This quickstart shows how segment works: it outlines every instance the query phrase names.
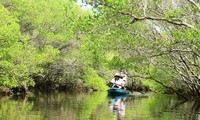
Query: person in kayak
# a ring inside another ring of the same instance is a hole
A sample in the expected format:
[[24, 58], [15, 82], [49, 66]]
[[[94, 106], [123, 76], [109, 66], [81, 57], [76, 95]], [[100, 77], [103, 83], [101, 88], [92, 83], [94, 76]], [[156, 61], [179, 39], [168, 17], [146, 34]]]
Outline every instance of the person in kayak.
[[114, 77], [114, 78], [109, 82], [113, 84], [112, 89], [113, 87], [118, 88], [123, 88], [124, 86], [124, 82], [122, 78], [124, 78], [118, 73], [116, 73]]
[[120, 76], [122, 77], [121, 80], [123, 81], [123, 85], [125, 85], [121, 88], [124, 89], [126, 89], [127, 83], [127, 74], [126, 70], [124, 70], [120, 72]]

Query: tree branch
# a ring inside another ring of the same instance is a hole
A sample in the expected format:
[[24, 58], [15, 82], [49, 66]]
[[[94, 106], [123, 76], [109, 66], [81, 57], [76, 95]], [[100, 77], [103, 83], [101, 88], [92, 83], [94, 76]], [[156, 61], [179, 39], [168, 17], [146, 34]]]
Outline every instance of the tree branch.
[[199, 11], [200, 9], [200, 8], [199, 4], [192, 0], [188, 0], [189, 2], [198, 8]]
[[[131, 13], [124, 12], [120, 10], [118, 10], [119, 13], [123, 15], [130, 16], [128, 17], [133, 17], [133, 21], [132, 19], [131, 24], [132, 24], [138, 21], [149, 20], [162, 21], [170, 23], [175, 25], [179, 25], [195, 29], [195, 30], [197, 29], [193, 26], [179, 19], [167, 20], [169, 19], [163, 18], [159, 18], [151, 16], [146, 16], [146, 15], [143, 17], [138, 17]], [[100, 5], [106, 6], [113, 9], [117, 9], [113, 6], [110, 6], [110, 5], [103, 3], [105, 4], [100, 3]], [[199, 8], [198, 4], [197, 4], [194, 2], [191, 1], [193, 0], [189, 0], [190, 2], [195, 3], [195, 5]], [[146, 14], [145, 12], [144, 10], [144, 14]], [[145, 7], [144, 8], [145, 10]]]
[[[179, 20], [180, 19], [169, 20], [165, 18], [160, 18], [149, 16], [145, 16], [147, 17], [139, 17], [141, 18], [137, 17], [134, 17], [134, 18], [131, 23], [132, 24], [138, 21], [149, 20], [162, 21], [170, 23], [175, 25], [179, 25], [191, 28], [196, 29], [195, 27], [189, 24]], [[178, 20], [178, 22], [176, 21], [174, 20]]]

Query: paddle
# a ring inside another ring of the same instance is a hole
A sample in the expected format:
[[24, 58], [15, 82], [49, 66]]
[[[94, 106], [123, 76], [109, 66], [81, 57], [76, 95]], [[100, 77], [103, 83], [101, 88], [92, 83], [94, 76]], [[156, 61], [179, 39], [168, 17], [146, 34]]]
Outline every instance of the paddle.
[[123, 86], [122, 85], [114, 83], [113, 82], [113, 86], [110, 88], [114, 88], [115, 85], [119, 86]]

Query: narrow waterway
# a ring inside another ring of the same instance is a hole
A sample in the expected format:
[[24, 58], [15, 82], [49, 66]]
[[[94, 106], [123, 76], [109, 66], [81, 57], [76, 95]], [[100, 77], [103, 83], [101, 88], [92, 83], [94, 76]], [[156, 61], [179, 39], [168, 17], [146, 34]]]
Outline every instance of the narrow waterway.
[[91, 120], [89, 119], [96, 120], [143, 120], [200, 120], [200, 110], [198, 105], [194, 102], [184, 101], [172, 95], [154, 94], [150, 94], [143, 96], [139, 95], [131, 96], [108, 96], [106, 92], [82, 93], [74, 93], [54, 92], [49, 93], [39, 93], [28, 98], [14, 98], [4, 97], [0, 99], [0, 119], [3, 120]]

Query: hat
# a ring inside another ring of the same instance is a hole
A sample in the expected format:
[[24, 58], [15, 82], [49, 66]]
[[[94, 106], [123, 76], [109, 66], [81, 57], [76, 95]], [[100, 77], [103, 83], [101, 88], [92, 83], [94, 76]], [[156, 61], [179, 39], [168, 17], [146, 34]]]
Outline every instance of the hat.
[[118, 73], [116, 73], [114, 77], [123, 77]]

